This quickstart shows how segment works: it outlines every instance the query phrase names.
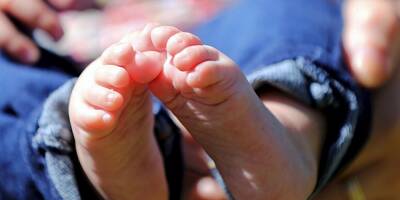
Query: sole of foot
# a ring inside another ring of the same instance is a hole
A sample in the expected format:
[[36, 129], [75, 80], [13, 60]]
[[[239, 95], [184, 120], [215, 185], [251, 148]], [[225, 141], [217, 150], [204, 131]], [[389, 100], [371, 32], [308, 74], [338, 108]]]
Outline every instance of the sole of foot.
[[153, 134], [154, 120], [152, 110], [152, 103], [148, 89], [147, 84], [157, 77], [162, 68], [160, 55], [150, 52], [138, 52], [133, 49], [131, 42], [120, 42], [107, 49], [102, 56], [87, 67], [78, 79], [72, 93], [69, 108], [70, 120], [76, 142], [76, 147], [79, 160], [88, 178], [100, 194], [106, 199], [168, 199], [167, 186], [161, 156]]

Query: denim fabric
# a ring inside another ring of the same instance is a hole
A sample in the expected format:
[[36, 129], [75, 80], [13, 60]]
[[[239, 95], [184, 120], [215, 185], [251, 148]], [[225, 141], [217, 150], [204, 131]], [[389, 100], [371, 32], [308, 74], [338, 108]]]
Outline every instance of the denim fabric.
[[[59, 195], [56, 191], [53, 184], [49, 179], [49, 175], [46, 171], [46, 162], [41, 152], [32, 148], [32, 138], [37, 129], [38, 123], [38, 119], [41, 113], [43, 103], [51, 92], [70, 78], [67, 75], [51, 70], [49, 63], [42, 63], [41, 68], [33, 68], [29, 66], [20, 65], [16, 64], [0, 55], [0, 86], [1, 90], [0, 101], [0, 172], [0, 199], [60, 199]], [[50, 61], [53, 57], [48, 57]]]
[[[87, 183], [85, 187], [80, 187], [77, 182], [77, 178], [76, 167], [79, 163], [74, 162], [74, 155], [76, 156], [74, 141], [69, 121], [68, 111], [69, 99], [76, 80], [74, 77], [52, 93], [45, 101], [38, 123], [38, 128], [32, 141], [32, 145], [35, 150], [43, 152], [49, 180], [54, 186], [54, 188], [61, 197], [63, 199], [73, 200], [82, 198], [80, 193], [85, 193], [86, 197], [95, 198], [96, 196], [95, 192], [90, 190]], [[183, 172], [180, 145], [179, 129], [174, 124], [166, 112], [163, 108], [155, 109], [156, 121], [155, 134], [163, 157], [166, 174], [169, 185], [169, 189], [170, 199], [179, 199]], [[89, 192], [93, 195], [88, 195]]]
[[[317, 192], [332, 179], [334, 175], [349, 163], [364, 145], [369, 136], [371, 109], [369, 94], [357, 86], [347, 70], [342, 52], [341, 40], [342, 24], [341, 1], [334, 0], [241, 0], [216, 18], [200, 27], [196, 32], [205, 43], [217, 48], [229, 56], [238, 64], [256, 87], [275, 87], [316, 108], [320, 109], [325, 115], [328, 123], [327, 136], [323, 143], [324, 144], [320, 163], [318, 184], [315, 191]], [[285, 63], [279, 63], [285, 60], [292, 60]]]
[[32, 141], [32, 145], [35, 150], [43, 152], [49, 181], [53, 183], [55, 189], [62, 199], [76, 200], [80, 199], [78, 188], [74, 174], [75, 174], [72, 159], [70, 159], [70, 155], [75, 153], [74, 150], [74, 142], [69, 122], [68, 111], [68, 104], [71, 92], [74, 85], [74, 80], [71, 80], [51, 94], [45, 102], [43, 108], [41, 115], [38, 122], [38, 129]]

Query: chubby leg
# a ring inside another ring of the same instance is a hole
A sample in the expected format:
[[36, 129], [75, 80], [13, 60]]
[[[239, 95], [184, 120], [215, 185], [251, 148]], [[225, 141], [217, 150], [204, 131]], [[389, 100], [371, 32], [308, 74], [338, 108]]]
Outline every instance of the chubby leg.
[[71, 124], [76, 142], [76, 148], [80, 162], [86, 174], [99, 193], [106, 199], [168, 199], [167, 188], [162, 161], [153, 133], [154, 121], [152, 111], [152, 104], [146, 84], [156, 77], [161, 69], [160, 58], [151, 53], [139, 53], [134, 51], [130, 43], [121, 42], [107, 49], [100, 58], [87, 67], [78, 80], [71, 96], [69, 111]]

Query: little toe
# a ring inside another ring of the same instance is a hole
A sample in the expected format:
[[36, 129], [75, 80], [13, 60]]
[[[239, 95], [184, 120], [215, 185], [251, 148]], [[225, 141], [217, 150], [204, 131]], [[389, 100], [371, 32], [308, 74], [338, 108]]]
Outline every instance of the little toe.
[[102, 63], [107, 65], [128, 66], [130, 65], [134, 57], [134, 51], [132, 47], [129, 43], [117, 43], [106, 49], [102, 55], [101, 58], [103, 62]]
[[159, 50], [165, 50], [167, 45], [168, 39], [172, 37], [174, 35], [180, 32], [181, 32], [178, 28], [170, 26], [161, 26], [154, 28], [151, 33], [151, 36], [152, 42], [155, 48]]
[[83, 93], [84, 99], [87, 103], [96, 108], [102, 109], [110, 112], [115, 111], [121, 108], [123, 104], [123, 97], [119, 92], [94, 84], [90, 89]]
[[105, 87], [122, 88], [124, 88], [128, 86], [130, 82], [130, 80], [129, 73], [125, 70], [127, 69], [118, 66], [112, 65], [100, 65], [95, 73], [95, 82]]
[[207, 61], [214, 61], [218, 59], [218, 51], [215, 49], [209, 46], [203, 45], [193, 45], [195, 46], [190, 46], [184, 49], [173, 57], [173, 63], [179, 70], [183, 71], [187, 71], [191, 70], [196, 66], [201, 63]]
[[190, 46], [197, 45], [201, 45], [202, 43], [200, 39], [196, 36], [193, 34], [186, 32], [179, 32], [168, 39], [166, 47], [167, 52], [171, 55], [174, 56], [181, 51], [186, 48]]

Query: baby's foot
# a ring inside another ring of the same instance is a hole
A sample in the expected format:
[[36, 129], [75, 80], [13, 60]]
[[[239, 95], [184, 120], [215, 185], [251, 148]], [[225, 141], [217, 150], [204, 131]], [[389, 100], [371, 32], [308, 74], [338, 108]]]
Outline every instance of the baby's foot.
[[100, 194], [106, 199], [168, 199], [167, 188], [161, 157], [153, 133], [153, 127], [154, 121], [152, 112], [151, 101], [146, 85], [160, 73], [162, 66], [158, 55], [151, 52], [138, 53], [134, 51], [130, 43], [121, 43], [111, 47], [98, 59], [88, 66], [77, 81], [70, 100], [69, 112], [71, 124], [76, 142], [76, 147], [80, 163], [91, 182]]
[[263, 199], [267, 197], [273, 198], [279, 196], [275, 193], [268, 194], [267, 187], [280, 191], [281, 185], [276, 186], [273, 179], [278, 177], [284, 180], [290, 180], [290, 174], [276, 175], [281, 173], [282, 166], [293, 168], [290, 161], [293, 149], [289, 140], [285, 136], [283, 127], [271, 113], [264, 106], [240, 70], [233, 61], [213, 47], [203, 45], [199, 38], [190, 33], [180, 32], [177, 28], [162, 26], [153, 29], [149, 36], [155, 49], [167, 52], [168, 56], [165, 62], [163, 72], [149, 85], [152, 92], [166, 105], [193, 136], [205, 149], [213, 159], [235, 197], [241, 199], [258, 196]]

